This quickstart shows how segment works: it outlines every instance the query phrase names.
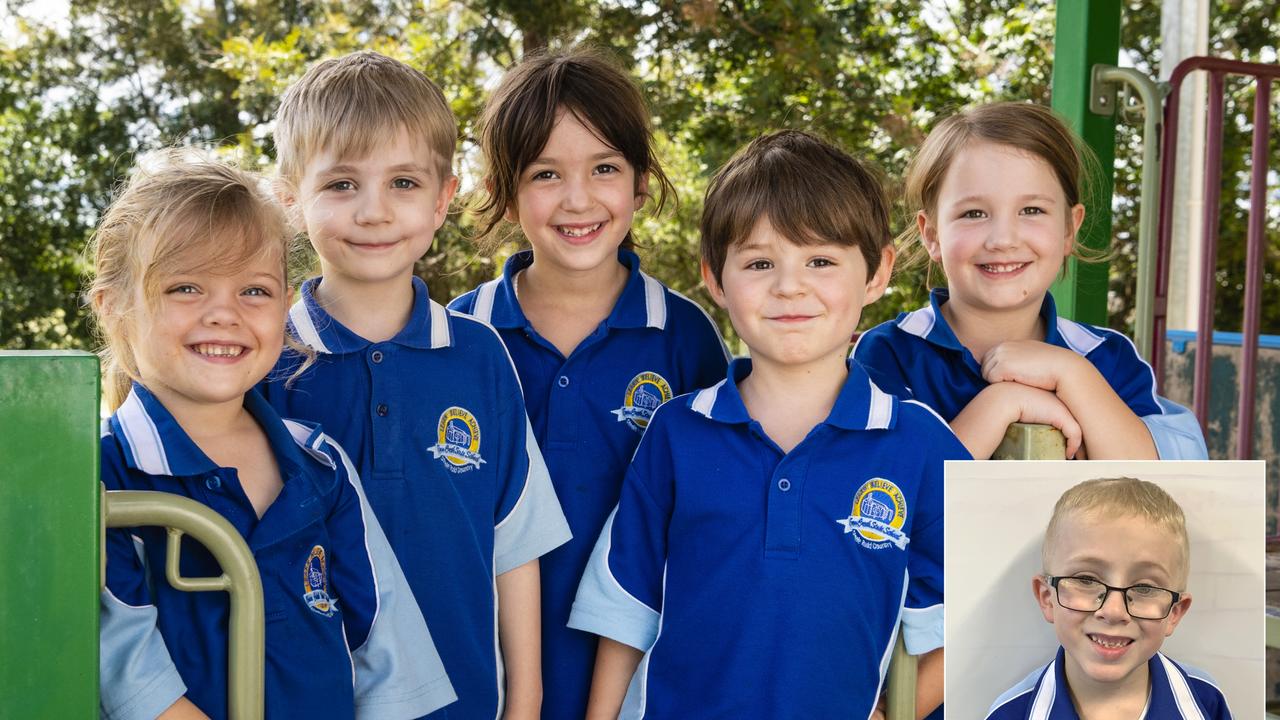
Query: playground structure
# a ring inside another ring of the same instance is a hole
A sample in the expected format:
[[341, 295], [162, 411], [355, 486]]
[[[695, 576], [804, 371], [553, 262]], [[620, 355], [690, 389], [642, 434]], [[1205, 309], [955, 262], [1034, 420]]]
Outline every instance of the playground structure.
[[[98, 603], [103, 580], [101, 545], [104, 528], [149, 525], [170, 526], [167, 577], [176, 588], [192, 591], [230, 591], [233, 595], [230, 717], [262, 718], [262, 589], [245, 542], [219, 516], [192, 502], [140, 493], [101, 493], [97, 481], [99, 376], [96, 357], [85, 353], [0, 353], [0, 461], [6, 469], [0, 487], [0, 538], [11, 559], [0, 572], [7, 594], [0, 616], [0, 703], [5, 717], [86, 717], [98, 712]], [[1114, 163], [1115, 119], [1122, 87], [1135, 94], [1144, 109], [1145, 156], [1141, 208], [1136, 341], [1162, 381], [1165, 358], [1164, 310], [1168, 295], [1169, 195], [1175, 173], [1176, 111], [1182, 79], [1195, 70], [1211, 73], [1210, 160], [1220, 159], [1223, 75], [1246, 74], [1258, 78], [1253, 157], [1267, 157], [1270, 83], [1280, 77], [1280, 67], [1191, 58], [1175, 70], [1169, 104], [1161, 113], [1161, 87], [1133, 70], [1118, 68], [1120, 0], [1084, 0], [1058, 4], [1052, 106], [1074, 124], [1107, 169]], [[1276, 460], [1278, 439], [1255, 439], [1256, 393], [1266, 162], [1255, 162], [1249, 237], [1236, 458], [1263, 456]], [[1053, 292], [1063, 317], [1106, 325], [1106, 265], [1077, 265], [1073, 259]], [[1061, 459], [1065, 450], [1059, 433], [1045, 427], [1013, 426], [997, 455], [1017, 459]], [[889, 718], [896, 720], [915, 717], [915, 661], [898, 642], [887, 677]], [[1203, 427], [1209, 428], [1209, 370], [1213, 355], [1212, 300], [1203, 305], [1197, 338], [1192, 403]], [[182, 578], [177, 569], [178, 548], [184, 533], [208, 546], [225, 570], [221, 578]], [[1212, 280], [1219, 179], [1216, 171], [1206, 177], [1205, 252], [1204, 270]], [[1086, 210], [1095, 219], [1081, 241], [1092, 248], [1110, 243], [1110, 210], [1105, 200]], [[1280, 615], [1267, 620], [1267, 645], [1280, 646]], [[1098, 197], [1111, 197], [1110, 171]]]

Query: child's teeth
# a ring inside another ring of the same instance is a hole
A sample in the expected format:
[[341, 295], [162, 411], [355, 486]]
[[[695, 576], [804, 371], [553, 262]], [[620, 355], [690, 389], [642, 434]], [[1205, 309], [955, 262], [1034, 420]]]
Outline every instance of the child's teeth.
[[595, 231], [601, 227], [602, 223], [597, 224], [589, 227], [574, 228], [563, 226], [559, 229], [562, 233], [571, 237], [581, 237], [589, 234]]
[[983, 266], [988, 272], [1002, 273], [1011, 272], [1020, 268], [1024, 264], [1020, 263], [1014, 264], [986, 264]]
[[209, 344], [199, 344], [195, 346], [197, 352], [203, 355], [219, 357], [235, 357], [241, 354], [242, 348], [238, 346], [232, 346]]
[[1090, 636], [1092, 641], [1104, 647], [1112, 649], [1118, 648], [1126, 645], [1130, 642], [1124, 639], [1113, 641], [1107, 641], [1097, 636]]

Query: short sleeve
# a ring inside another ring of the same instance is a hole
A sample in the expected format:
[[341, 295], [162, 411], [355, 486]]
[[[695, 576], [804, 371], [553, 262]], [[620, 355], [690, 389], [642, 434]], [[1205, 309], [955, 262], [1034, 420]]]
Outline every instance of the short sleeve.
[[922, 440], [921, 446], [928, 448], [927, 456], [921, 460], [921, 477], [907, 559], [908, 584], [903, 611], [903, 628], [906, 647], [910, 654], [919, 655], [943, 646], [943, 483], [946, 460], [970, 460], [972, 458], [944, 421], [925, 405], [914, 400], [900, 404], [899, 432], [909, 432]]
[[873, 328], [860, 336], [851, 353], [851, 357], [863, 365], [878, 387], [887, 393], [903, 398], [908, 398], [912, 396], [906, 372], [899, 362], [889, 337], [894, 327], [890, 321]]
[[[152, 719], [186, 694], [187, 689], [171, 657], [157, 624], [158, 612], [151, 599], [147, 583], [147, 571], [134, 546], [134, 539], [126, 529], [107, 529], [104, 551], [107, 555], [106, 588], [100, 593], [100, 657], [99, 668], [100, 710], [102, 717], [115, 720]], [[104, 444], [102, 473], [104, 486], [109, 490], [124, 489], [118, 465], [112, 462], [112, 452]]]
[[417, 603], [386, 538], [365, 497], [357, 473], [344, 451], [334, 441], [326, 439], [328, 454], [340, 460], [334, 471], [340, 476], [335, 486], [336, 497], [326, 524], [335, 547], [343, 550], [336, 555], [331, 570], [334, 586], [342, 600], [343, 624], [355, 669], [354, 694], [357, 718], [380, 717], [418, 717], [433, 712], [457, 699]]
[[623, 480], [619, 503], [607, 521], [590, 557], [570, 614], [569, 627], [607, 637], [646, 652], [656, 640], [662, 608], [662, 586], [667, 554], [666, 539], [673, 507], [674, 490], [669, 438], [664, 417], [667, 405], [659, 409], [653, 417]]
[[[1089, 358], [1099, 370], [1113, 390], [1138, 417], [1163, 413], [1155, 392], [1155, 377], [1152, 368], [1139, 354], [1132, 341], [1122, 333], [1106, 330], [1104, 343], [1098, 348], [1089, 353]], [[1106, 357], [1096, 357], [1103, 351]]]
[[514, 366], [498, 334], [491, 327], [493, 351], [500, 356], [494, 363], [497, 397], [504, 399], [499, 417], [501, 426], [495, 436], [501, 438], [497, 453], [499, 486], [494, 511], [494, 575], [501, 575], [540, 557], [570, 540], [572, 535], [551, 481], [547, 467], [536, 441], [526, 411], [521, 386]]
[[1162, 460], [1208, 460], [1208, 454], [1205, 439], [1199, 421], [1190, 410], [1163, 397], [1157, 396], [1157, 402], [1163, 412], [1144, 416], [1140, 418], [1146, 425], [1156, 446], [1158, 458]]

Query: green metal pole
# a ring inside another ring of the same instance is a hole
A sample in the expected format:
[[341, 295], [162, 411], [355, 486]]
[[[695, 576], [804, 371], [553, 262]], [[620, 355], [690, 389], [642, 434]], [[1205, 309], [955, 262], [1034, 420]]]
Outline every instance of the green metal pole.
[[[1121, 0], [1063, 0], [1057, 3], [1054, 60], [1052, 79], [1052, 108], [1067, 119], [1097, 156], [1100, 171], [1088, 183], [1089, 191], [1085, 199], [1086, 218], [1077, 241], [1091, 248], [1106, 250], [1111, 244], [1111, 202], [1114, 172], [1115, 117], [1090, 113], [1090, 90], [1093, 64], [1117, 65], [1120, 39]], [[1107, 322], [1108, 263], [1081, 263], [1069, 257], [1064, 267], [1064, 276], [1051, 288], [1060, 314], [1070, 319], [1105, 326]]]
[[81, 352], [0, 352], [0, 544], [5, 556], [0, 568], [0, 718], [89, 718], [98, 716], [99, 525], [98, 438], [99, 365], [96, 356]]

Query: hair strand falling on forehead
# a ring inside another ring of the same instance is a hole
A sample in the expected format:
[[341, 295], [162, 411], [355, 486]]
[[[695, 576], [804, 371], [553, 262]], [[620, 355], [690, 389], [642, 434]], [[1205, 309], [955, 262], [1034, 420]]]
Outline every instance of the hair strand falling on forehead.
[[[655, 152], [649, 109], [636, 83], [616, 62], [599, 49], [580, 44], [566, 50], [534, 53], [509, 70], [486, 104], [478, 128], [479, 144], [486, 162], [485, 177], [487, 192], [479, 193], [473, 210], [479, 217], [478, 240], [490, 239], [509, 209], [515, 206], [522, 173], [541, 154], [562, 112], [571, 113], [606, 145], [617, 150], [634, 169], [637, 185], [647, 176], [658, 189], [656, 211], [660, 212], [669, 197], [675, 198], [674, 187], [663, 171]], [[483, 244], [482, 251], [492, 252], [505, 238]], [[629, 231], [622, 247], [631, 248], [633, 241]]]
[[[1040, 159], [1048, 165], [1062, 189], [1068, 207], [1089, 203], [1101, 170], [1097, 158], [1065, 121], [1051, 109], [1034, 103], [1009, 101], [977, 105], [945, 118], [932, 129], [908, 165], [904, 182], [904, 205], [909, 219], [908, 229], [897, 238], [902, 268], [922, 265], [928, 260], [915, 221], [916, 214], [921, 212], [930, 217], [936, 216], [938, 198], [946, 175], [955, 159], [972, 142], [984, 142], [1007, 146]], [[1090, 249], [1077, 242], [1072, 252], [1075, 257], [1086, 262], [1096, 262], [1108, 257], [1109, 253]]]
[[[135, 315], [140, 312], [151, 312], [160, 295], [164, 276], [212, 268], [232, 275], [263, 256], [279, 259], [282, 283], [288, 285], [294, 235], [282, 211], [257, 175], [241, 170], [204, 152], [187, 147], [152, 152], [139, 158], [129, 179], [122, 184], [92, 237], [87, 252], [93, 259], [93, 276], [86, 294], [103, 341], [104, 393], [109, 409], [114, 410], [126, 399], [133, 381], [141, 378], [131, 347], [147, 339], [134, 337]], [[140, 295], [144, 307], [138, 307], [134, 299]]]

